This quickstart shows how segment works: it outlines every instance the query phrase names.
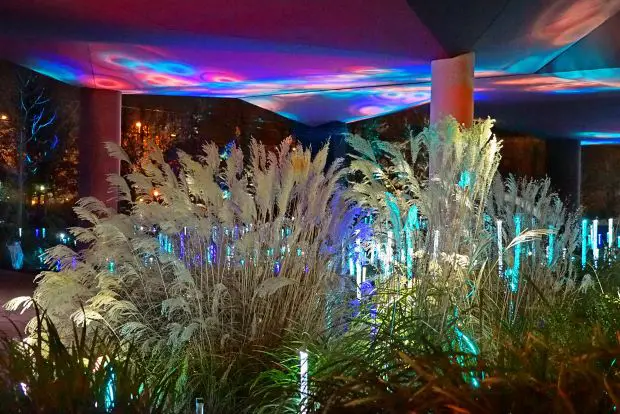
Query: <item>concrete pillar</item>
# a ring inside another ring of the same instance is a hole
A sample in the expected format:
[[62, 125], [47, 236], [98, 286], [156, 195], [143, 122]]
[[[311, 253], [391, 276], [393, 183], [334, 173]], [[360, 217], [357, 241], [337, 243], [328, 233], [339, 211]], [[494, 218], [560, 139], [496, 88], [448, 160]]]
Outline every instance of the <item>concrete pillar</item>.
[[579, 140], [569, 139], [550, 139], [546, 141], [547, 166], [548, 176], [551, 178], [552, 188], [558, 191], [562, 199], [569, 206], [574, 208], [580, 205], [581, 201], [581, 145]]
[[467, 53], [453, 58], [437, 60], [431, 62], [431, 90], [430, 119], [431, 123], [435, 123], [450, 115], [454, 117], [458, 122], [468, 126], [472, 125], [474, 113], [474, 61], [475, 57], [474, 53]]
[[111, 206], [117, 206], [112, 194], [108, 194], [107, 174], [120, 173], [120, 161], [109, 156], [104, 146], [105, 142], [121, 143], [121, 93], [117, 91], [104, 90], [98, 89], [82, 88], [81, 92], [79, 148], [79, 173], [78, 184], [80, 197], [93, 196]]
[[345, 141], [345, 137], [348, 132], [347, 124], [342, 122], [331, 122], [320, 126], [312, 127], [302, 124], [296, 124], [292, 129], [292, 135], [305, 146], [311, 146], [314, 152], [318, 151], [329, 138], [330, 144], [330, 149], [327, 161], [328, 165], [334, 160], [338, 158], [346, 158], [347, 146]]

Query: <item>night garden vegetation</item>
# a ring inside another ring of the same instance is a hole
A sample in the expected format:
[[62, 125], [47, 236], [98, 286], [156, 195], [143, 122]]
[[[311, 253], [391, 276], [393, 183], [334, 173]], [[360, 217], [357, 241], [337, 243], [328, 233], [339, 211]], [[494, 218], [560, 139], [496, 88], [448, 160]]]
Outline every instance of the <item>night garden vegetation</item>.
[[0, 339], [0, 411], [8, 413], [127, 413], [168, 413], [169, 401], [172, 397], [172, 383], [167, 375], [147, 371], [148, 365], [132, 344], [119, 341], [115, 335], [106, 335], [103, 330], [88, 331], [86, 325], [74, 326], [71, 341], [63, 340], [50, 317], [43, 313], [35, 306], [36, 313], [32, 332], [29, 337], [18, 340], [5, 336]]
[[[84, 249], [77, 252], [62, 244], [49, 251], [49, 264], [60, 264], [60, 271], [43, 272], [33, 299], [45, 309], [60, 342], [68, 344], [81, 343], [75, 334], [77, 324], [86, 342], [96, 333], [106, 339], [139, 345], [132, 356], [148, 375], [139, 381], [151, 394], [163, 389], [168, 410], [187, 409], [195, 397], [204, 397], [206, 412], [473, 412], [612, 412], [620, 395], [617, 366], [620, 274], [611, 260], [584, 269], [573, 257], [579, 243], [579, 212], [568, 212], [547, 182], [497, 178], [500, 144], [491, 133], [492, 121], [479, 121], [466, 130], [451, 119], [395, 144], [351, 135], [351, 166], [326, 165], [327, 146], [312, 157], [310, 151], [284, 142], [274, 154], [253, 141], [249, 160], [235, 147], [224, 162], [214, 145], [207, 145], [198, 161], [180, 153], [180, 172], [173, 172], [156, 150], [128, 176], [109, 178], [121, 201], [131, 207], [122, 215], [89, 197], [80, 201], [74, 211], [91, 226], [71, 230]], [[309, 393], [300, 395], [299, 350], [309, 353]], [[419, 166], [423, 152], [431, 159], [430, 180]], [[40, 319], [29, 324], [30, 341], [42, 332]], [[32, 304], [31, 298], [18, 298], [8, 304], [11, 309]], [[119, 148], [112, 148], [115, 156], [128, 160]]]

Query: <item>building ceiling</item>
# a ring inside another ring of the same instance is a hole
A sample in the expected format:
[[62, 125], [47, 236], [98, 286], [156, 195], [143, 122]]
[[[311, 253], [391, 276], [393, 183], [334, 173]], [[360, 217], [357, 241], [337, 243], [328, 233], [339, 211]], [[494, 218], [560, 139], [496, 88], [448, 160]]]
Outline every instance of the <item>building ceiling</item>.
[[482, 116], [490, 115], [506, 126], [518, 131], [609, 142], [620, 137], [620, 0], [471, 0], [465, 9], [461, 0], [343, 0], [335, 1], [245, 0], [3, 0], [0, 6], [0, 57], [73, 85], [119, 90], [129, 94], [181, 95], [239, 98], [311, 126], [334, 121], [349, 122], [384, 114], [427, 103], [430, 98], [430, 61], [468, 51], [476, 52], [476, 114]]

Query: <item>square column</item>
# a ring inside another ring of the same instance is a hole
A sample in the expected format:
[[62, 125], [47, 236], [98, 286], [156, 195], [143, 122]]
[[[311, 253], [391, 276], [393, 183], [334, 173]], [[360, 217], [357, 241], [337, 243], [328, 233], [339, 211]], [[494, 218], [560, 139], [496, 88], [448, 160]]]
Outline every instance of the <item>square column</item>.
[[109, 186], [107, 180], [108, 174], [120, 174], [120, 161], [109, 156], [104, 144], [109, 141], [121, 145], [121, 93], [116, 91], [86, 88], [82, 88], [81, 92], [80, 115], [80, 129], [78, 145], [79, 151], [79, 173], [78, 184], [80, 197], [93, 196], [104, 202], [109, 206], [116, 206], [116, 201], [112, 194], [107, 193]]

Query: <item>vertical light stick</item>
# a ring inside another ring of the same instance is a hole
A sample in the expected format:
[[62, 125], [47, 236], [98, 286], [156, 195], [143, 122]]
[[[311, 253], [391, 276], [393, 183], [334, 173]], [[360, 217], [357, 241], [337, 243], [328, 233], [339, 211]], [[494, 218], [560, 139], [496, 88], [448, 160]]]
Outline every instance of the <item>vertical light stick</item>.
[[358, 260], [356, 266], [356, 287], [357, 285], [356, 291], [356, 295], [358, 300], [361, 299], [361, 294], [362, 274], [362, 267]]
[[393, 235], [392, 231], [388, 231], [387, 235], [386, 254], [385, 261], [386, 275], [390, 273], [391, 269], [390, 266], [393, 259], [393, 250], [392, 246], [393, 240]]
[[587, 252], [587, 236], [588, 220], [586, 219], [582, 219], [582, 231], [581, 252], [581, 259], [582, 269], [585, 269], [586, 264]]
[[308, 355], [306, 351], [300, 349], [299, 353], [300, 363], [300, 384], [299, 388], [300, 396], [300, 414], [308, 414], [308, 403], [307, 399], [308, 395]]
[[598, 261], [599, 256], [598, 239], [598, 219], [594, 219], [592, 223], [592, 229], [591, 238], [593, 253], [594, 261], [594, 265], [596, 269]]
[[204, 414], [204, 402], [203, 398], [196, 398], [195, 405], [195, 414]]
[[503, 241], [502, 220], [497, 220], [497, 234], [498, 256], [498, 269], [499, 277], [502, 278], [503, 276]]
[[547, 249], [547, 262], [548, 266], [551, 266], [553, 262], [554, 251], [554, 247], [555, 235], [553, 226], [549, 226], [549, 241]]
[[432, 259], [436, 261], [437, 259], [438, 251], [439, 237], [440, 233], [439, 230], [435, 230], [434, 234], [433, 249], [433, 255]]
[[[512, 292], [517, 292], [519, 284], [520, 257], [521, 253], [521, 243], [516, 243], [514, 250], [514, 265], [512, 271], [510, 285]], [[515, 229], [515, 234], [517, 238], [520, 235], [521, 231], [521, 219], [518, 215], [514, 217]]]

